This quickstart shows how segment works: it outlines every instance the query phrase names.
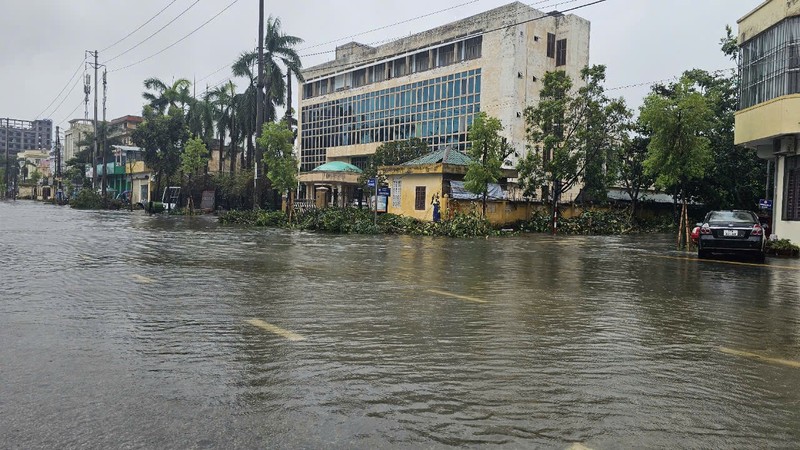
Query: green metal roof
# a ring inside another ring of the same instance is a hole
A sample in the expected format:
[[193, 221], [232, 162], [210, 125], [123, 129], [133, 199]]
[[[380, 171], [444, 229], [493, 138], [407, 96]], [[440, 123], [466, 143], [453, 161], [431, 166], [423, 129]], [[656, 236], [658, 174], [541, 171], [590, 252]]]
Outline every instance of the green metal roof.
[[314, 172], [341, 172], [364, 173], [361, 169], [353, 165], [344, 162], [338, 161], [333, 161], [325, 164], [321, 165], [311, 171]]
[[465, 154], [457, 150], [447, 148], [432, 152], [428, 154], [402, 164], [404, 166], [415, 166], [441, 163], [446, 164], [464, 166], [469, 165], [472, 160]]

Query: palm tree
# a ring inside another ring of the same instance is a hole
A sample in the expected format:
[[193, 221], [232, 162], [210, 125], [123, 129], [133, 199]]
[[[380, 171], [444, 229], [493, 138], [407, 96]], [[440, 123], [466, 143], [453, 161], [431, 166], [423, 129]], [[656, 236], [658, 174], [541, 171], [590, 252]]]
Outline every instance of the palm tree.
[[170, 107], [180, 107], [183, 111], [192, 101], [192, 97], [190, 91], [192, 84], [189, 80], [182, 78], [175, 81], [170, 86], [157, 78], [149, 78], [144, 81], [145, 88], [156, 93], [144, 91], [142, 97], [160, 114], [164, 114]]
[[215, 131], [214, 122], [214, 112], [213, 105], [206, 97], [201, 99], [193, 99], [190, 105], [187, 119], [189, 130], [192, 135], [200, 137], [209, 148]]
[[234, 83], [228, 83], [218, 86], [205, 94], [205, 99], [210, 102], [213, 107], [213, 111], [218, 133], [220, 153], [219, 154], [219, 172], [223, 172], [224, 146], [226, 131], [231, 124], [233, 111], [233, 97], [236, 96]]
[[244, 52], [232, 66], [232, 71], [234, 76], [246, 78], [248, 85], [243, 93], [237, 94], [235, 115], [240, 134], [246, 141], [246, 167], [252, 168], [252, 158], [254, 151], [254, 137], [256, 133], [256, 113], [257, 91], [257, 82], [254, 68], [257, 56], [254, 52]]
[[[281, 19], [270, 16], [266, 22], [264, 42], [264, 71], [263, 75], [265, 90], [265, 113], [264, 117], [266, 122], [273, 122], [276, 118], [276, 106], [285, 106], [287, 86], [281, 66], [282, 65], [290, 72], [302, 80], [300, 73], [302, 66], [301, 60], [294, 47], [304, 42], [301, 38], [285, 34], [281, 29]], [[257, 60], [257, 52], [248, 52], [241, 55], [239, 60], [233, 66], [235, 76], [245, 76], [245, 69], [249, 70], [249, 75], [253, 73], [252, 67]]]

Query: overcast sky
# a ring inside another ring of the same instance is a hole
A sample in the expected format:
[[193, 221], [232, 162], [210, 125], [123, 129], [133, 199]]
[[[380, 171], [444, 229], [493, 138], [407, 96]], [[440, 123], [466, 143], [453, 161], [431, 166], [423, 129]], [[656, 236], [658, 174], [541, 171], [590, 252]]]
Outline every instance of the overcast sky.
[[[68, 119], [83, 117], [82, 92], [79, 79], [83, 73], [84, 50], [103, 50], [136, 29], [169, 4], [166, 10], [130, 37], [101, 53], [99, 60], [108, 66], [108, 118], [142, 113], [142, 80], [153, 76], [169, 82], [177, 78], [196, 79], [198, 92], [231, 76], [228, 66], [242, 51], [256, 47], [258, 0], [240, 0], [197, 32], [163, 53], [126, 69], [119, 69], [148, 57], [185, 36], [228, 6], [233, 0], [174, 0], [90, 0], [0, 0], [0, 87], [0, 116], [31, 120], [38, 117], [52, 118], [57, 125], [65, 126]], [[591, 21], [591, 62], [608, 66], [607, 87], [611, 88], [671, 78], [692, 67], [713, 70], [734, 66], [718, 49], [726, 24], [736, 27], [736, 20], [754, 8], [762, 0], [609, 0], [573, 12]], [[368, 44], [406, 36], [509, 3], [505, 0], [408, 0], [266, 1], [266, 12], [282, 19], [284, 31], [307, 41], [299, 46], [300, 54], [331, 52], [302, 58], [305, 67], [332, 59], [335, 45], [354, 40]], [[539, 0], [529, 3], [542, 10], [565, 9], [586, 4], [591, 0]], [[648, 86], [613, 90], [612, 95], [625, 97], [632, 106], [639, 106]], [[167, 24], [163, 30], [125, 55], [109, 60], [136, 45]], [[458, 5], [462, 6], [415, 20], [411, 19]], [[68, 80], [80, 65], [79, 75], [67, 86]], [[387, 27], [377, 32], [359, 34], [380, 27]]]

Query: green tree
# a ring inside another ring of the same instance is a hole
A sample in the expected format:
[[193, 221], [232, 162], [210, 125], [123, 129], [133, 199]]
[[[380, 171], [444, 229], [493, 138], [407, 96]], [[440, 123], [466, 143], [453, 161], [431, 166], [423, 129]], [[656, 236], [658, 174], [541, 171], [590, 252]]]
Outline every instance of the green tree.
[[[232, 124], [234, 120], [233, 116], [235, 109], [234, 110], [235, 85], [231, 82], [220, 85], [206, 94], [206, 100], [210, 102], [213, 108], [213, 117], [215, 121], [218, 134], [220, 152], [219, 165], [219, 173], [223, 172], [223, 166], [226, 132], [233, 129]], [[231, 172], [233, 172], [235, 161], [235, 141], [231, 142]]]
[[192, 186], [192, 177], [208, 165], [209, 152], [203, 140], [198, 137], [193, 137], [187, 141], [183, 151], [180, 156], [181, 162], [181, 171], [188, 176], [189, 208], [190, 212], [193, 212], [194, 208]]
[[482, 196], [482, 216], [486, 217], [487, 196], [490, 183], [496, 183], [502, 175], [502, 166], [512, 151], [505, 139], [500, 136], [503, 127], [499, 119], [491, 117], [482, 112], [477, 115], [473, 124], [469, 131], [469, 140], [473, 143], [466, 152], [472, 160], [469, 165], [464, 180], [464, 188], [471, 192]]
[[648, 154], [648, 147], [650, 142], [649, 133], [642, 125], [637, 123], [634, 129], [634, 135], [625, 138], [621, 146], [620, 159], [620, 163], [618, 167], [619, 179], [620, 184], [631, 200], [631, 208], [630, 213], [631, 221], [635, 219], [642, 192], [652, 186], [655, 180], [654, 176], [646, 171], [644, 163]]
[[293, 152], [294, 132], [283, 123], [264, 123], [261, 137], [258, 138], [257, 143], [264, 151], [264, 162], [268, 168], [267, 176], [271, 183], [274, 190], [278, 192], [285, 192], [287, 196], [287, 214], [291, 217], [292, 194], [298, 184], [298, 169], [299, 163]]
[[423, 140], [416, 138], [412, 138], [408, 140], [387, 142], [382, 144], [376, 149], [375, 153], [368, 158], [367, 166], [364, 169], [359, 181], [362, 185], [366, 185], [367, 181], [371, 178], [377, 178], [382, 183], [386, 181], [379, 172], [379, 168], [383, 166], [394, 166], [399, 165], [424, 155], [430, 152], [429, 148]]
[[[301, 38], [285, 34], [281, 29], [282, 25], [280, 18], [274, 18], [270, 16], [265, 23], [264, 42], [264, 70], [263, 77], [265, 98], [265, 123], [271, 122], [276, 119], [276, 106], [284, 106], [285, 102], [287, 86], [281, 66], [286, 67], [288, 71], [296, 75], [300, 74], [302, 67], [302, 62], [294, 47], [304, 42]], [[253, 51], [242, 54], [234, 66], [234, 75], [241, 76], [248, 71], [255, 76], [253, 68], [257, 61], [257, 52]], [[251, 78], [257, 82], [257, 77]], [[245, 71], [246, 66], [249, 70]]]
[[575, 91], [570, 77], [563, 71], [550, 72], [545, 75], [539, 104], [526, 108], [525, 116], [529, 145], [528, 153], [518, 164], [520, 185], [526, 196], [537, 198], [537, 189], [542, 186], [542, 199], [549, 197], [553, 204], [553, 218], [557, 213], [557, 204], [562, 194], [568, 191], [581, 182], [585, 184], [583, 197], [593, 200], [606, 201], [608, 186], [615, 181], [618, 170], [619, 155], [630, 125], [631, 113], [622, 99], [610, 99], [605, 94], [605, 65], [595, 65], [581, 70], [582, 85]]
[[256, 53], [246, 52], [241, 54], [232, 66], [232, 71], [235, 76], [245, 78], [248, 84], [246, 89], [242, 93], [238, 94], [235, 101], [236, 109], [235, 114], [237, 127], [239, 128], [240, 134], [245, 141], [246, 149], [246, 167], [252, 168], [252, 160], [255, 150], [254, 139], [256, 132], [257, 82], [254, 66], [256, 62]]
[[189, 135], [182, 109], [175, 107], [171, 107], [167, 115], [158, 114], [152, 107], [146, 106], [144, 112], [144, 122], [133, 132], [132, 137], [134, 144], [142, 148], [144, 153], [144, 163], [155, 173], [156, 185], [156, 192], [160, 192], [163, 180], [169, 180], [176, 173], [181, 163], [180, 156]]
[[189, 80], [183, 78], [176, 80], [170, 85], [157, 78], [149, 78], [144, 81], [144, 86], [148, 91], [143, 92], [142, 96], [157, 113], [164, 114], [172, 107], [177, 107], [185, 112], [186, 106], [192, 103], [192, 97], [190, 91], [192, 84]]
[[686, 212], [690, 183], [703, 178], [713, 161], [708, 135], [713, 125], [713, 112], [706, 98], [694, 88], [694, 83], [685, 75], [680, 82], [672, 86], [672, 96], [657, 92], [653, 92], [646, 97], [640, 112], [640, 119], [643, 124], [653, 131], [648, 149], [648, 156], [644, 163], [647, 173], [654, 176], [658, 187], [677, 192], [682, 202], [682, 209], [678, 234], [679, 247], [684, 241], [684, 229], [686, 230], [685, 243], [689, 246], [687, 216]]

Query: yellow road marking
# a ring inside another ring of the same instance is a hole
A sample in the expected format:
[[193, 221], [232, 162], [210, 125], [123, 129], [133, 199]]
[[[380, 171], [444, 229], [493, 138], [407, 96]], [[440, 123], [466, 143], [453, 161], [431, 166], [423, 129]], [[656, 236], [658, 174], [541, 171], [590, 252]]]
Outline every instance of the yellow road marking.
[[794, 368], [800, 368], [800, 361], [790, 360], [770, 357], [750, 352], [736, 350], [724, 347], [720, 347], [720, 351], [725, 354], [747, 358], [767, 363], [781, 365]]
[[463, 300], [478, 303], [488, 303], [487, 301], [480, 299], [456, 294], [432, 289], [428, 289], [428, 292], [433, 293], [439, 295], [446, 296]]
[[141, 275], [135, 274], [131, 277], [135, 280], [141, 283], [148, 284], [149, 284], [156, 282], [152, 279]]
[[769, 264], [748, 263], [733, 261], [716, 260], [687, 257], [681, 257], [661, 255], [650, 255], [656, 258], [687, 261], [695, 261], [709, 263], [715, 263], [732, 265], [756, 267], [760, 267], [791, 270], [800, 270], [800, 267], [775, 265]]
[[592, 450], [592, 449], [582, 444], [578, 443], [574, 443], [570, 447], [569, 446], [567, 450]]
[[249, 324], [285, 338], [291, 341], [301, 341], [306, 339], [303, 336], [268, 323], [262, 320], [258, 319], [252, 319], [245, 321]]

